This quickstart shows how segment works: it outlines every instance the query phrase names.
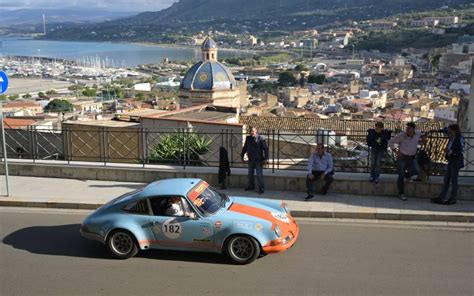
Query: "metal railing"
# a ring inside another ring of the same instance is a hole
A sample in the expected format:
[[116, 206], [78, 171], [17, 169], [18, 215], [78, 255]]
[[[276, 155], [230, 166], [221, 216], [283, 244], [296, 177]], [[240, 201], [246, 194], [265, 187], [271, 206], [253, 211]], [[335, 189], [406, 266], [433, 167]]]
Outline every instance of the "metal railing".
[[[228, 154], [229, 163], [232, 168], [245, 167], [241, 160], [240, 154], [245, 140], [242, 130], [231, 129], [213, 130], [194, 130], [186, 128], [170, 129], [123, 128], [76, 126], [64, 126], [59, 130], [43, 129], [34, 126], [26, 128], [9, 128], [5, 130], [8, 158], [16, 158], [36, 160], [53, 160], [99, 162], [105, 165], [109, 163], [131, 163], [144, 165], [151, 164], [165, 164], [182, 166], [183, 168], [200, 166], [219, 167], [219, 152], [221, 147], [225, 148]], [[369, 173], [370, 163], [370, 151], [366, 144], [366, 131], [332, 131], [322, 130], [294, 132], [284, 132], [277, 130], [269, 130], [263, 133], [269, 147], [269, 158], [265, 167], [272, 170], [305, 170], [311, 153], [319, 141], [325, 143], [334, 159], [335, 172]], [[444, 150], [448, 142], [447, 137], [440, 133], [429, 133], [427, 142], [420, 147], [431, 158], [429, 175], [438, 175], [443, 173], [445, 163]], [[382, 164], [382, 173], [396, 173], [396, 157], [389, 149]], [[464, 134], [466, 141], [466, 152], [474, 148], [470, 144], [474, 138], [474, 133]], [[466, 162], [466, 167], [463, 171], [472, 175], [474, 164]]]

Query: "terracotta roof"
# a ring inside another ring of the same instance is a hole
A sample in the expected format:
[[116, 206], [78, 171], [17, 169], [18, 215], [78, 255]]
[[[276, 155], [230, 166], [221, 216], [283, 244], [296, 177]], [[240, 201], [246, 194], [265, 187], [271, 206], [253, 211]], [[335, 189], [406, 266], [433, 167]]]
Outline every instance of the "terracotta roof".
[[33, 102], [9, 102], [5, 104], [4, 103], [3, 108], [35, 108], [40, 107], [40, 105]]
[[[261, 130], [277, 130], [291, 132], [305, 132], [312, 133], [318, 129], [327, 129], [337, 131], [352, 131], [365, 132], [368, 128], [373, 128], [375, 121], [371, 120], [346, 120], [335, 118], [324, 119], [316, 118], [301, 118], [279, 117], [246, 116], [245, 116], [240, 116], [240, 123], [250, 126], [254, 126]], [[427, 131], [435, 129], [440, 129], [444, 127], [443, 122], [432, 121], [417, 124], [419, 131]], [[385, 127], [392, 130], [400, 130], [404, 129], [406, 123], [398, 121], [384, 120]]]
[[3, 119], [4, 124], [6, 129], [14, 129], [23, 128], [29, 126], [30, 126], [36, 123], [36, 121], [31, 119], [24, 119], [10, 118], [8, 117]]

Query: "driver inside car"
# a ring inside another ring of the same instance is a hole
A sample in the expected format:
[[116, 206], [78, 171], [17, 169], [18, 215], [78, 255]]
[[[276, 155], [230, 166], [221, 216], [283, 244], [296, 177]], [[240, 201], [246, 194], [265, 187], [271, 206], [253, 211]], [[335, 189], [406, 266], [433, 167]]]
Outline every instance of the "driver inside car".
[[184, 216], [184, 212], [181, 200], [181, 198], [177, 196], [176, 196], [168, 199], [167, 204], [165, 210], [165, 215], [170, 216]]

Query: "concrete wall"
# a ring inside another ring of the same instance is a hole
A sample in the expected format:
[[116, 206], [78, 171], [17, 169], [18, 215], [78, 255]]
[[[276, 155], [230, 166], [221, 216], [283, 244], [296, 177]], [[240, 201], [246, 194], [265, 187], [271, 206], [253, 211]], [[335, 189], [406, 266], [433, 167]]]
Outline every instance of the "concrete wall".
[[[88, 165], [71, 165], [20, 163], [9, 163], [9, 175], [20, 176], [31, 176], [51, 178], [65, 178], [89, 180], [100, 180], [134, 182], [149, 182], [160, 179], [169, 178], [201, 178], [216, 186], [218, 182], [217, 168], [189, 168], [185, 170], [181, 167], [155, 167], [151, 168], [127, 167], [104, 167]], [[366, 174], [336, 173], [335, 180], [329, 192], [359, 195], [392, 196], [397, 197], [396, 175], [383, 175], [379, 185], [374, 185], [368, 182]], [[303, 199], [305, 188], [305, 171], [276, 171], [273, 175], [270, 170], [265, 170], [266, 190], [301, 191]], [[440, 193], [442, 185], [442, 178], [432, 177], [429, 182], [416, 182], [406, 184], [406, 193], [409, 197], [428, 198], [436, 196]], [[458, 196], [459, 200], [474, 200], [474, 185], [473, 178], [460, 178], [460, 186]], [[245, 188], [247, 183], [246, 169], [233, 169], [232, 174], [228, 179], [230, 188], [235, 187]], [[4, 167], [0, 165], [0, 173], [4, 174]]]

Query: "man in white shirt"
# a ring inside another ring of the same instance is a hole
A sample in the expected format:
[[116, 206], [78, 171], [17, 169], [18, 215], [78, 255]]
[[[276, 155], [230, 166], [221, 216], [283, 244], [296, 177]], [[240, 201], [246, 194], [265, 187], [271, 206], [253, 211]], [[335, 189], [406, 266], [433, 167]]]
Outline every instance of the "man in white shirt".
[[184, 212], [181, 200], [181, 198], [177, 196], [170, 198], [167, 203], [165, 211], [165, 215], [170, 216], [184, 216]]
[[306, 183], [308, 195], [304, 200], [309, 200], [313, 198], [314, 188], [314, 181], [320, 179], [324, 184], [322, 190], [324, 196], [327, 192], [330, 185], [333, 181], [333, 177], [332, 177], [334, 169], [332, 155], [324, 150], [326, 149], [323, 144], [318, 144], [315, 153], [313, 153], [308, 163], [307, 176]]
[[[408, 199], [404, 194], [404, 185], [405, 173], [408, 169], [409, 177], [417, 175], [418, 171], [416, 161], [416, 155], [420, 139], [422, 139], [424, 135], [421, 133], [416, 131], [416, 126], [414, 122], [409, 122], [406, 126], [406, 131], [399, 134], [390, 140], [388, 144], [391, 149], [397, 153], [398, 159], [398, 179], [397, 183], [399, 194], [401, 200], [405, 201]], [[398, 148], [395, 147], [396, 144]]]

